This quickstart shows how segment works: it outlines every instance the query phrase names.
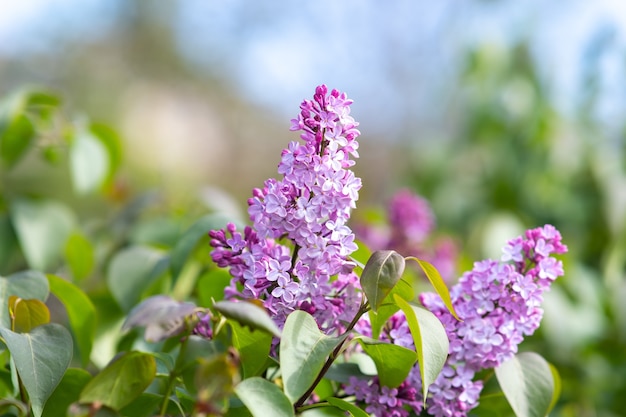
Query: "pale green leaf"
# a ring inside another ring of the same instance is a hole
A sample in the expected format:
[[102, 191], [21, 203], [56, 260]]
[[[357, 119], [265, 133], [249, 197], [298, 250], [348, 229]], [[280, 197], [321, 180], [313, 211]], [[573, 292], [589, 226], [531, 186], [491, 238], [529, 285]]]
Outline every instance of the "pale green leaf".
[[548, 362], [537, 353], [525, 352], [517, 355], [495, 368], [495, 373], [500, 386], [517, 417], [546, 417], [552, 402], [555, 390], [555, 384], [552, 371]]
[[10, 296], [17, 296], [24, 299], [37, 299], [45, 302], [49, 294], [49, 285], [45, 275], [37, 271], [24, 271], [13, 274], [8, 277], [0, 277], [0, 327], [11, 328], [11, 319], [9, 313], [9, 300]]
[[279, 338], [281, 333], [278, 327], [271, 318], [264, 308], [250, 302], [239, 302], [223, 300], [215, 303], [214, 308], [226, 317], [234, 320], [253, 329], [258, 329], [269, 333]]
[[280, 346], [280, 365], [284, 383], [285, 393], [292, 402], [297, 401], [310, 388], [322, 369], [325, 362], [331, 353], [344, 339], [325, 335], [320, 331], [314, 318], [309, 314], [303, 311], [298, 310], [289, 314], [284, 326]]
[[240, 400], [243, 402], [254, 417], [293, 417], [295, 416], [293, 407], [289, 399], [276, 385], [260, 377], [252, 377], [241, 382], [235, 387], [235, 391]]
[[93, 246], [89, 240], [82, 234], [78, 232], [73, 232], [69, 237], [66, 243], [64, 250], [65, 259], [75, 281], [81, 281], [90, 275], [94, 268], [95, 264], [95, 255]]
[[42, 271], [52, 268], [60, 259], [67, 240], [76, 222], [73, 212], [66, 206], [56, 201], [44, 200], [16, 199], [11, 206], [11, 216], [16, 233], [26, 260], [31, 268]]
[[107, 150], [103, 144], [95, 137], [90, 132], [83, 129], [79, 129], [71, 142], [70, 155], [70, 163], [72, 178], [74, 189], [78, 194], [87, 194], [99, 188], [107, 177], [109, 170], [109, 158]]
[[405, 259], [416, 261], [426, 276], [437, 293], [441, 298], [445, 305], [453, 316], [458, 319], [459, 319], [454, 309], [448, 289], [443, 279], [436, 268], [431, 263], [414, 257], [408, 257]]
[[30, 333], [20, 334], [12, 332], [8, 329], [0, 328], [0, 334], [3, 338], [10, 352], [21, 380], [29, 396], [34, 417], [40, 417], [46, 402], [63, 376], [70, 363], [72, 356], [72, 338], [69, 332], [61, 325], [54, 323], [48, 323], [34, 328]]

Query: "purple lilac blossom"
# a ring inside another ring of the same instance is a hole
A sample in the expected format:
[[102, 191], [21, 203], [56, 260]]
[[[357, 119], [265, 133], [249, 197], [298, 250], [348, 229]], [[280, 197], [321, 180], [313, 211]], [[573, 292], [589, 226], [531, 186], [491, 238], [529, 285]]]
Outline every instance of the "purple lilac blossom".
[[361, 296], [358, 276], [352, 272], [355, 265], [347, 257], [357, 249], [352, 231], [347, 225], [352, 210], [356, 207], [361, 181], [350, 169], [358, 155], [358, 124], [350, 115], [351, 100], [344, 93], [321, 86], [317, 87], [313, 99], [303, 101], [298, 116], [291, 121], [291, 131], [301, 131], [302, 142], [292, 142], [282, 152], [278, 173], [283, 175], [282, 179], [267, 179], [262, 188], [254, 189], [252, 197], [248, 201], [248, 211], [252, 225], [239, 232], [232, 223], [222, 230], [211, 231], [212, 258], [218, 266], [228, 268], [233, 278], [224, 295], [231, 299], [261, 299], [277, 323], [282, 326], [288, 314], [298, 308], [313, 314], [322, 329], [328, 332], [340, 329], [343, 322], [349, 322], [358, 311]]
[[[427, 292], [420, 294], [420, 302], [442, 321], [450, 341], [449, 354], [446, 364], [436, 380], [429, 388], [429, 394], [426, 400], [426, 413], [438, 417], [464, 417], [477, 406], [483, 381], [474, 381], [475, 374], [484, 369], [493, 368], [513, 357], [524, 337], [532, 334], [539, 326], [543, 313], [541, 306], [544, 292], [548, 291], [552, 282], [564, 273], [562, 263], [551, 255], [566, 253], [567, 247], [561, 243], [561, 235], [552, 225], [527, 230], [525, 235], [511, 240], [504, 246], [501, 261], [487, 260], [475, 263], [472, 271], [466, 272], [450, 290], [454, 307], [462, 322], [452, 316], [436, 293]], [[387, 407], [380, 408], [370, 401], [380, 401], [381, 396], [389, 395], [389, 391], [382, 391], [375, 378], [366, 384], [362, 381], [352, 381], [345, 387], [346, 393], [355, 395], [356, 399], [381, 417], [406, 415], [396, 407], [390, 407], [387, 399]], [[404, 315], [396, 314], [387, 322], [382, 331], [381, 338], [406, 347], [413, 347]], [[417, 415], [421, 412], [422, 397], [418, 363], [404, 382], [416, 389], [415, 397], [412, 401], [397, 400], [402, 410], [412, 407]], [[362, 320], [357, 327], [367, 333], [368, 321]]]
[[430, 205], [427, 200], [407, 189], [402, 189], [395, 193], [387, 205], [387, 225], [358, 225], [356, 229], [358, 238], [362, 241], [372, 250], [392, 249], [404, 256], [412, 256], [429, 261], [437, 268], [444, 280], [449, 282], [455, 277], [458, 252], [456, 243], [450, 238], [433, 239], [432, 236], [435, 229], [435, 217]]

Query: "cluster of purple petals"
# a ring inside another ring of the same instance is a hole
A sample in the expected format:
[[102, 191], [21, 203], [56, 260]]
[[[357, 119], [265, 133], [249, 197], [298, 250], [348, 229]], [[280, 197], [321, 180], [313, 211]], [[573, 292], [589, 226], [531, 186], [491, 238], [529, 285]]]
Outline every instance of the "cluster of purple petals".
[[[518, 345], [538, 328], [543, 314], [541, 307], [544, 293], [556, 278], [563, 275], [563, 263], [552, 255], [564, 254], [568, 249], [561, 241], [561, 235], [552, 225], [526, 231], [525, 235], [511, 240], [504, 247], [501, 261], [487, 260], [475, 263], [473, 270], [465, 273], [451, 289], [450, 293], [454, 307], [461, 321], [454, 318], [449, 312], [438, 295], [434, 293], [421, 293], [420, 302], [438, 317], [443, 323], [450, 341], [449, 356], [441, 373], [430, 387], [426, 405], [426, 413], [439, 417], [464, 417], [477, 405], [483, 382], [473, 380], [476, 373], [484, 369], [496, 367], [517, 353]], [[382, 338], [406, 347], [413, 347], [407, 324], [402, 315], [394, 315], [385, 326]], [[421, 386], [417, 364], [407, 379], [414, 388]], [[370, 387], [378, 393], [356, 396], [368, 405], [368, 398], [373, 398], [382, 392], [377, 385], [370, 383]], [[421, 404], [423, 399], [418, 388], [417, 403]], [[348, 386], [346, 390], [351, 392], [355, 389]], [[380, 416], [394, 415], [381, 412]], [[413, 409], [418, 414], [420, 409]]]
[[316, 88], [313, 99], [303, 101], [297, 118], [292, 120], [291, 130], [301, 130], [301, 142], [291, 142], [282, 154], [278, 169], [283, 179], [268, 179], [260, 189], [255, 189], [248, 203], [248, 211], [252, 225], [239, 232], [231, 223], [225, 229], [210, 232], [213, 259], [218, 266], [228, 268], [233, 278], [225, 293], [228, 298], [261, 299], [278, 323], [282, 325], [288, 314], [298, 308], [313, 314], [321, 328], [329, 331], [340, 328], [342, 321], [350, 321], [358, 310], [360, 299], [358, 276], [353, 273], [354, 263], [348, 260], [348, 256], [357, 249], [352, 231], [347, 225], [352, 209], [356, 207], [361, 181], [350, 169], [358, 155], [358, 124], [350, 115], [351, 100], [345, 94], [322, 85]]
[[455, 277], [458, 252], [456, 245], [453, 240], [448, 238], [431, 239], [435, 228], [435, 216], [428, 201], [408, 189], [402, 189], [393, 195], [387, 206], [387, 222], [384, 226], [368, 225], [361, 226], [356, 229], [358, 237], [372, 250], [392, 249], [404, 256], [413, 256], [430, 262], [437, 268], [444, 280], [449, 281]]

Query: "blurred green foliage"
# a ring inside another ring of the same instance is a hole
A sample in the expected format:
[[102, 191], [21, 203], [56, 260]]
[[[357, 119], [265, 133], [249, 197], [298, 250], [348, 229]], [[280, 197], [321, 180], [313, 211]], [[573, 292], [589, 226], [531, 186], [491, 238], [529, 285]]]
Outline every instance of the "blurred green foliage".
[[[521, 43], [508, 50], [485, 47], [469, 52], [460, 83], [462, 101], [459, 105], [462, 114], [452, 139], [430, 149], [415, 149], [405, 182], [432, 202], [440, 227], [459, 237], [464, 244], [465, 259], [477, 260], [487, 256], [500, 256], [494, 249], [502, 247], [506, 240], [524, 229], [550, 223], [559, 228], [570, 251], [564, 260], [566, 275], [545, 299], [546, 317], [538, 333], [526, 342], [523, 348], [538, 351], [558, 368], [563, 378], [563, 393], [553, 415], [566, 416], [619, 416], [624, 412], [620, 399], [626, 395], [626, 381], [621, 377], [626, 371], [626, 320], [623, 297], [626, 293], [626, 207], [623, 196], [626, 177], [622, 164], [623, 136], [616, 142], [598, 119], [592, 116], [595, 104], [593, 91], [587, 91], [573, 120], [556, 111], [549, 85], [542, 81], [527, 44]], [[590, 64], [588, 78], [599, 69]], [[472, 266], [466, 261], [462, 271]], [[593, 84], [586, 84], [587, 88], [593, 90]]]

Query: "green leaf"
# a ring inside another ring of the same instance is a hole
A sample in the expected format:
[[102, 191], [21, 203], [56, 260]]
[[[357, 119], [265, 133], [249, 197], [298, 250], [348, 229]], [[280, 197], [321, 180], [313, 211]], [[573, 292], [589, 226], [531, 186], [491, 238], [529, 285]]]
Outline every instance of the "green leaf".
[[229, 285], [232, 277], [227, 270], [220, 268], [216, 268], [208, 271], [199, 278], [196, 286], [198, 298], [198, 303], [200, 306], [207, 307], [212, 306], [213, 300], [218, 301], [224, 299], [224, 288]]
[[562, 389], [562, 383], [560, 375], [557, 369], [553, 364], [549, 363], [550, 368], [552, 375], [554, 383], [554, 388], [552, 397], [550, 405], [546, 414], [547, 415], [550, 413], [558, 401], [560, 397]]
[[46, 301], [49, 293], [49, 285], [45, 275], [37, 271], [25, 271], [13, 274], [8, 277], [0, 277], [0, 327], [11, 328], [11, 320], [9, 312], [9, 298], [14, 295], [24, 299], [37, 299], [41, 301]]
[[109, 171], [107, 180], [110, 180], [122, 161], [122, 143], [120, 138], [116, 131], [106, 125], [98, 123], [91, 123], [89, 130], [92, 135], [100, 141], [105, 148], [107, 152], [109, 164], [108, 165]]
[[369, 417], [369, 414], [360, 408], [353, 404], [341, 399], [333, 397], [330, 397], [325, 399], [330, 404], [334, 406], [350, 413], [354, 417]]
[[51, 291], [61, 302], [65, 307], [71, 328], [73, 331], [78, 348], [82, 364], [86, 366], [89, 361], [92, 348], [96, 332], [96, 311], [95, 307], [88, 296], [78, 287], [71, 283], [57, 276], [49, 274], [47, 275]]
[[70, 163], [72, 178], [74, 189], [78, 194], [87, 194], [99, 188], [104, 182], [107, 177], [109, 170], [109, 157], [106, 147], [93, 135], [89, 131], [82, 129], [78, 129], [71, 143], [70, 152]]
[[395, 251], [389, 250], [381, 250], [373, 253], [364, 268], [360, 279], [361, 285], [371, 307], [372, 311], [376, 312], [385, 298], [391, 291], [401, 278], [404, 271], [405, 263], [405, 259]]
[[403, 311], [407, 320], [414, 342], [420, 366], [420, 374], [422, 381], [422, 394], [424, 399], [426, 398], [429, 386], [435, 381], [442, 369], [448, 356], [449, 348], [449, 341], [444, 327], [438, 318], [431, 312], [423, 308], [416, 306], [410, 304], [399, 296], [395, 295], [394, 300]]
[[400, 309], [394, 301], [394, 295], [398, 295], [402, 298], [408, 301], [412, 300], [415, 296], [414, 291], [410, 283], [406, 279], [401, 279], [394, 287], [384, 300], [376, 312], [370, 310], [368, 313], [370, 320], [372, 332], [372, 337], [376, 339], [379, 338], [381, 329], [391, 316], [397, 312]]
[[293, 417], [295, 416], [293, 407], [289, 399], [283, 393], [278, 386], [266, 380], [259, 377], [255, 377], [244, 380], [235, 387], [236, 394], [245, 405], [254, 417], [265, 417], [269, 416], [276, 417]]
[[21, 255], [17, 238], [8, 213], [0, 213], [0, 271], [10, 271], [15, 270], [14, 265], [21, 263]]
[[91, 374], [84, 369], [72, 368], [68, 368], [56, 388], [51, 395], [45, 405], [43, 412], [42, 417], [51, 417], [66, 416], [70, 404], [78, 401], [81, 391], [91, 378]]
[[280, 346], [280, 363], [284, 384], [285, 393], [292, 402], [297, 401], [310, 388], [322, 369], [325, 362], [333, 350], [343, 341], [346, 337], [329, 337], [320, 331], [314, 318], [309, 314], [303, 311], [297, 310], [288, 315], [283, 330]]
[[272, 340], [272, 335], [262, 331], [253, 331], [246, 327], [240, 325], [236, 322], [231, 321], [230, 323], [232, 330], [232, 343], [239, 353], [241, 361], [244, 379], [254, 376], [259, 376], [267, 367], [267, 358], [270, 352]]
[[90, 275], [95, 265], [95, 257], [93, 245], [91, 243], [84, 235], [78, 232], [73, 232], [69, 237], [66, 243], [64, 250], [65, 259], [75, 281], [81, 281]]
[[279, 338], [281, 333], [278, 327], [271, 318], [264, 308], [250, 302], [222, 301], [214, 303], [214, 308], [219, 312], [226, 317], [234, 320], [243, 325], [251, 328], [265, 331]]
[[209, 214], [196, 221], [182, 236], [172, 251], [171, 258], [171, 269], [173, 277], [177, 278], [191, 253], [203, 236], [204, 237], [208, 236], [208, 231], [222, 228], [228, 223], [228, 219], [221, 215]]
[[495, 368], [495, 373], [500, 386], [517, 417], [545, 417], [549, 411], [555, 390], [555, 384], [552, 371], [547, 361], [538, 354], [531, 352], [524, 352], [517, 355]]
[[39, 300], [35, 299], [25, 299], [15, 296], [9, 296], [9, 307], [12, 318], [12, 330], [17, 333], [28, 333], [34, 328], [40, 325], [45, 324], [50, 322], [50, 313], [46, 304]]
[[[164, 396], [146, 392], [143, 393], [129, 404], [124, 407], [121, 411], [122, 416], [143, 417], [149, 417], [156, 416], [159, 404], [162, 402]], [[171, 401], [170, 403], [167, 405], [171, 405]]]
[[16, 199], [11, 206], [11, 216], [16, 233], [25, 257], [30, 267], [42, 271], [50, 269], [60, 258], [67, 239], [76, 222], [73, 212], [66, 206], [58, 202], [47, 200]]
[[190, 302], [179, 302], [166, 295], [156, 295], [143, 300], [139, 305], [132, 309], [122, 327], [123, 331], [139, 326], [145, 327], [145, 332], [144, 337], [147, 341], [154, 342], [160, 341], [175, 335], [186, 329], [185, 317], [189, 316], [196, 311], [196, 306]]
[[34, 417], [40, 417], [46, 402], [63, 376], [72, 358], [72, 338], [69, 332], [63, 326], [53, 323], [49, 323], [34, 328], [31, 333], [19, 334], [4, 328], [0, 328], [0, 334], [3, 338], [10, 352], [21, 380], [29, 396]]
[[79, 399], [81, 403], [99, 403], [118, 411], [139, 396], [152, 382], [156, 374], [156, 361], [152, 355], [141, 352], [133, 351], [125, 353], [113, 361], [99, 373], [95, 375], [82, 391]]
[[375, 363], [378, 373], [380, 384], [392, 388], [399, 386], [406, 378], [417, 359], [417, 355], [413, 350], [397, 345], [361, 336], [357, 338], [366, 354], [370, 356]]
[[117, 253], [111, 261], [107, 274], [107, 280], [108, 286], [113, 296], [123, 310], [127, 312], [138, 302], [142, 293], [159, 275], [161, 271], [161, 262], [166, 259], [164, 254], [160, 251], [146, 247], [140, 246], [132, 246]]
[[24, 155], [32, 143], [35, 137], [35, 129], [32, 123], [25, 114], [19, 114], [7, 124], [5, 128], [0, 131], [0, 156], [8, 166], [12, 166]]
[[452, 315], [459, 320], [460, 320], [455, 311], [452, 303], [448, 289], [443, 279], [436, 268], [431, 263], [414, 257], [408, 257], [405, 259], [416, 261], [430, 282], [433, 287], [444, 303]]

